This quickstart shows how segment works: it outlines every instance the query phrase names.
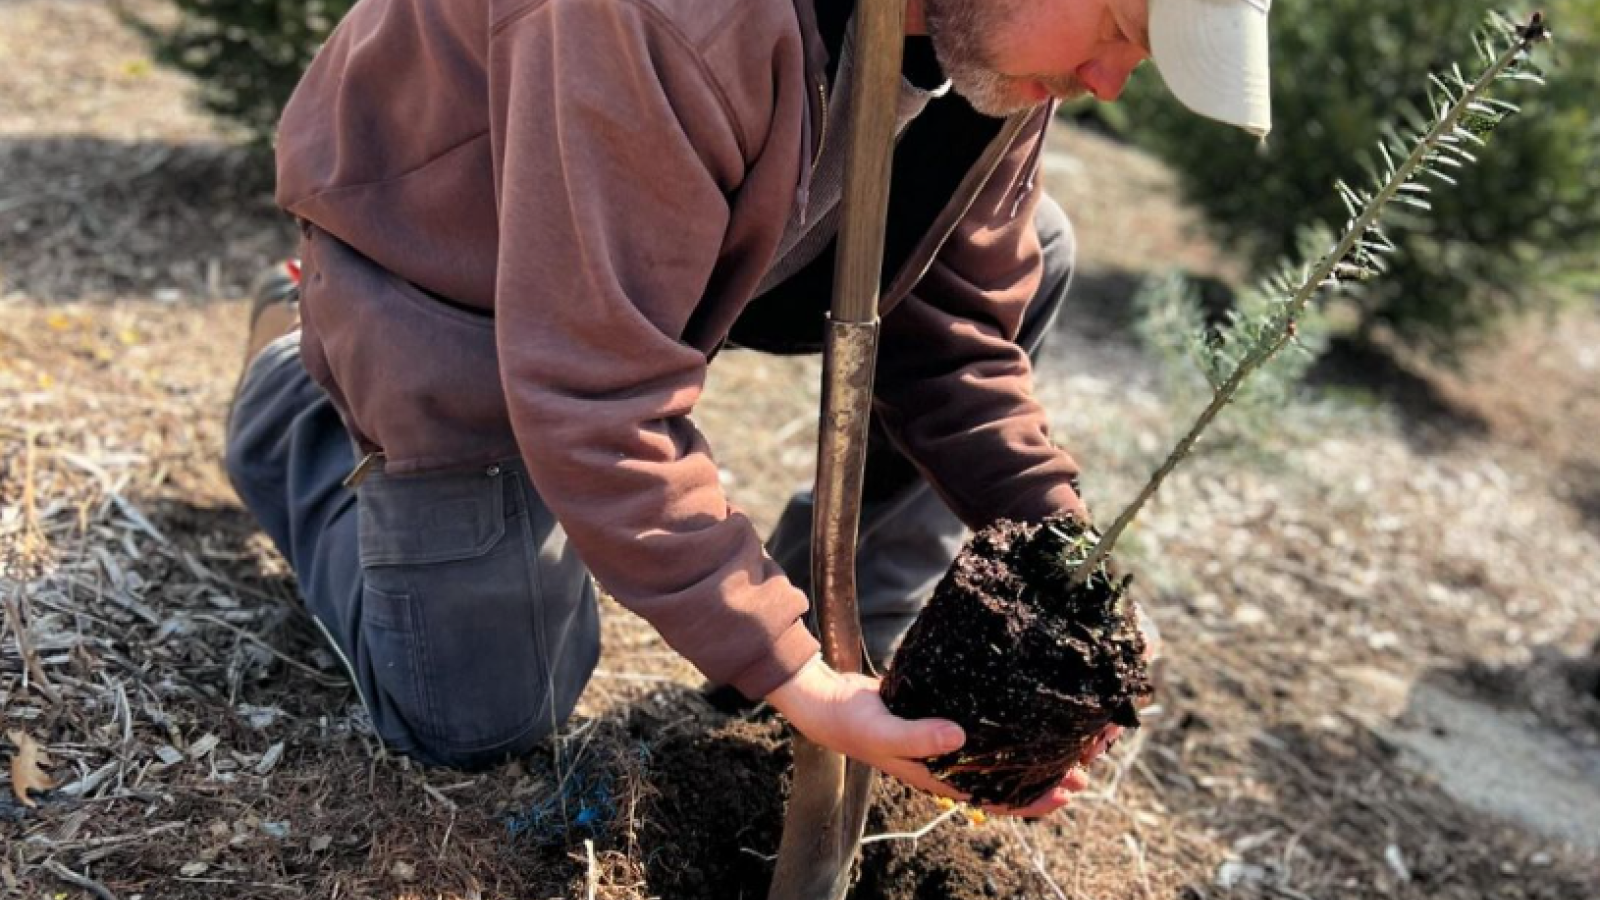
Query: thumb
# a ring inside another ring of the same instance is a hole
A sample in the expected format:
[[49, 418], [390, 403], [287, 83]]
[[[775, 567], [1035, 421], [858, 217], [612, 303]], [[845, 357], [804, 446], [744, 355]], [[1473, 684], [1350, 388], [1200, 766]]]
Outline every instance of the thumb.
[[879, 714], [874, 716], [867, 731], [867, 737], [872, 742], [874, 754], [907, 759], [920, 759], [948, 753], [958, 749], [965, 741], [964, 732], [955, 722], [939, 719], [909, 720], [893, 716], [879, 702]]

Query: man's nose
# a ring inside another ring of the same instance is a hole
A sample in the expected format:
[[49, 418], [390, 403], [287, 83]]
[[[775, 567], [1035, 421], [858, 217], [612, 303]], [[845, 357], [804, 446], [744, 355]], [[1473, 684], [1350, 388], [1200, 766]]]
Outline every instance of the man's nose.
[[1123, 92], [1132, 73], [1145, 59], [1144, 53], [1127, 53], [1093, 59], [1078, 72], [1079, 81], [1101, 102], [1112, 102], [1118, 99]]

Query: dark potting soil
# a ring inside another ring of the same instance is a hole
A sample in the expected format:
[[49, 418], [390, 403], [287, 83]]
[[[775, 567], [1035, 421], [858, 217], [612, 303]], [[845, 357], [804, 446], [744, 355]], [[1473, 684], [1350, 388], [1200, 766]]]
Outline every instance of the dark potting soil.
[[[775, 862], [764, 857], [777, 852], [789, 782], [790, 753], [787, 732], [781, 723], [732, 720], [718, 727], [684, 729], [650, 746], [646, 774], [654, 795], [645, 799], [639, 820], [638, 844], [645, 851], [647, 895], [677, 900], [757, 900], [766, 896]], [[865, 847], [857, 884], [849, 895], [852, 900], [969, 900], [1037, 896], [1039, 888], [1028, 869], [999, 860], [1005, 846], [994, 824], [974, 829], [957, 816], [919, 839], [876, 842]], [[880, 776], [866, 834], [913, 832], [941, 814], [933, 799]]]
[[777, 852], [791, 756], [783, 727], [775, 722], [748, 722], [735, 719], [718, 727], [685, 729], [651, 745], [645, 774], [653, 795], [645, 799], [638, 842], [644, 854], [650, 896], [693, 898], [764, 898], [774, 864], [762, 857]]
[[1152, 691], [1135, 605], [1127, 598], [1128, 581], [1101, 570], [1079, 588], [1070, 587], [1071, 553], [1083, 530], [1071, 517], [1060, 517], [1036, 524], [1000, 520], [976, 534], [962, 550], [903, 643], [883, 683], [882, 696], [893, 713], [908, 718], [943, 717], [961, 724], [968, 737], [962, 749], [931, 761], [933, 774], [979, 801], [1017, 806], [1029, 804], [1053, 787], [1082, 756], [1106, 725], [1138, 726], [1137, 707]]

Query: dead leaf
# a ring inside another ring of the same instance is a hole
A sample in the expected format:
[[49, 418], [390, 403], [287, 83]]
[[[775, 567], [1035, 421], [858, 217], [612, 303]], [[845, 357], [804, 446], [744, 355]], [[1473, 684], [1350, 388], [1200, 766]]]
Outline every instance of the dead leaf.
[[258, 775], [264, 776], [268, 774], [276, 767], [283, 757], [285, 746], [283, 742], [278, 742], [270, 746], [256, 765], [253, 771]]
[[47, 753], [29, 734], [19, 730], [9, 731], [7, 737], [18, 749], [12, 759], [10, 768], [13, 792], [20, 803], [31, 808], [37, 808], [37, 804], [29, 795], [30, 791], [44, 792], [52, 789], [55, 785], [40, 767], [50, 763]]
[[188, 750], [188, 756], [193, 760], [198, 760], [211, 753], [221, 741], [216, 734], [208, 733], [193, 743]]

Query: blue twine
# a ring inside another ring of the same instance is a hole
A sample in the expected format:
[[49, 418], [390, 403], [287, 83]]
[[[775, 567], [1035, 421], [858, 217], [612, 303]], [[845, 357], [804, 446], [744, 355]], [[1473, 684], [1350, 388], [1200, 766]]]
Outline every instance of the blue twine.
[[617, 814], [611, 774], [603, 771], [595, 772], [589, 766], [568, 774], [560, 790], [536, 800], [523, 812], [507, 815], [506, 822], [509, 837], [513, 840], [525, 838], [543, 846], [571, 844], [577, 838], [599, 836], [610, 824]]

